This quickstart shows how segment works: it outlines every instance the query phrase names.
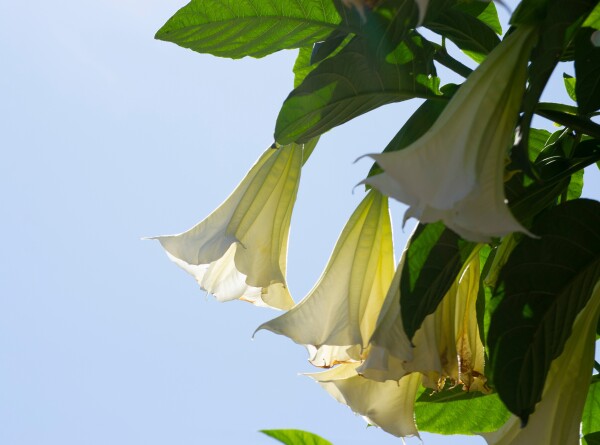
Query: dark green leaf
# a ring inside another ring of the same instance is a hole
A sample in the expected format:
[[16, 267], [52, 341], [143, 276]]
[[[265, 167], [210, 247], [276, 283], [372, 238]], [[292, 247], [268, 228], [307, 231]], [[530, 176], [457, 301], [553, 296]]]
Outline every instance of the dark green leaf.
[[501, 273], [500, 286], [496, 288], [495, 297], [501, 300], [492, 316], [488, 337], [492, 375], [495, 386], [504, 404], [525, 423], [540, 399], [551, 362], [561, 354], [565, 343], [571, 333], [573, 321], [589, 300], [593, 287], [600, 278], [600, 202], [581, 199], [567, 202], [544, 213], [537, 218], [531, 230], [539, 239], [525, 238], [515, 249]]
[[286, 445], [333, 445], [328, 441], [315, 434], [301, 430], [291, 429], [279, 430], [261, 430], [262, 433], [277, 440]]
[[536, 108], [536, 114], [538, 110], [543, 111], [550, 111], [559, 112], [567, 114], [576, 115], [578, 114], [578, 109], [576, 106], [568, 105], [560, 103], [544, 102], [540, 102]]
[[333, 54], [343, 43], [348, 37], [348, 33], [335, 29], [324, 41], [315, 43], [310, 57], [309, 62], [312, 65], [317, 63], [323, 60]]
[[[362, 16], [354, 6], [349, 8], [343, 4], [343, 0], [332, 0], [342, 18], [342, 27], [365, 41], [370, 53], [383, 58], [408, 36], [410, 30], [416, 27], [418, 19], [418, 8], [414, 0], [378, 0], [377, 7], [373, 10], [368, 7], [364, 7]], [[432, 0], [435, 2], [440, 0]]]
[[447, 38], [456, 44], [461, 50], [466, 51], [468, 55], [476, 54], [475, 60], [481, 62], [489, 52], [491, 52], [500, 41], [499, 37], [493, 29], [475, 17], [469, 14], [456, 9], [451, 8], [437, 15], [434, 20], [428, 22], [427, 27], [431, 30]]
[[587, 435], [583, 437], [584, 443], [587, 443], [587, 445], [600, 445], [600, 432], [596, 432]]
[[262, 57], [280, 50], [304, 47], [327, 37], [340, 24], [340, 17], [331, 1], [316, 0], [193, 0], [181, 9], [155, 34], [157, 39], [172, 42], [201, 53], [207, 53], [222, 57], [239, 58], [246, 56]]
[[539, 103], [540, 106], [536, 108], [535, 113], [550, 120], [582, 133], [596, 138], [600, 138], [600, 125], [587, 118], [582, 116], [578, 116], [565, 112], [552, 110], [542, 106], [546, 104]]
[[430, 75], [435, 73], [431, 60], [415, 40], [409, 42], [415, 58], [410, 62], [403, 65], [392, 64], [376, 57], [369, 52], [367, 43], [362, 39], [356, 37], [337, 54], [325, 60], [307, 76], [299, 87], [293, 90], [284, 103], [277, 119], [275, 134], [275, 138], [281, 145], [293, 142], [304, 142], [373, 109], [385, 104], [401, 101], [416, 97], [434, 97], [438, 91], [439, 79]]
[[555, 67], [568, 47], [573, 24], [589, 13], [595, 4], [594, 0], [524, 0], [510, 20], [514, 23], [536, 23], [539, 28], [539, 41], [532, 54], [529, 72], [529, 84], [523, 100], [523, 113], [520, 124], [522, 131], [522, 137], [517, 150], [512, 150], [517, 162], [531, 176], [536, 177], [529, 169], [527, 144], [528, 140], [528, 133], [533, 115], [536, 110], [541, 95]]
[[420, 224], [411, 238], [403, 267], [400, 285], [400, 296], [401, 316], [405, 331], [409, 339], [413, 337], [427, 315], [433, 313], [442, 299], [450, 288], [461, 268], [474, 248], [476, 244], [464, 241], [456, 234], [441, 223], [427, 224]]
[[593, 45], [591, 41], [591, 36], [594, 30], [590, 28], [581, 28], [575, 40], [575, 75], [577, 79], [576, 88], [576, 93], [579, 109], [582, 114], [588, 114], [600, 109], [600, 48]]
[[582, 417], [582, 424], [581, 433], [585, 436], [584, 445], [587, 440], [588, 445], [591, 445], [586, 436], [595, 433], [600, 434], [600, 380], [597, 375], [592, 381], [589, 388], [586, 400]]
[[563, 73], [563, 79], [566, 91], [569, 96], [572, 100], [576, 102], [577, 100], [575, 91], [576, 89], [576, 78], [565, 73]]
[[451, 389], [445, 389], [438, 393], [432, 393], [427, 390], [415, 401], [415, 413], [416, 423], [419, 431], [423, 431], [441, 434], [457, 434], [470, 435], [495, 431], [499, 428], [508, 420], [510, 413], [503, 404], [497, 394], [484, 395], [480, 392], [467, 392], [463, 390], [461, 385]]
[[491, 313], [489, 304], [492, 296], [493, 288], [489, 286], [484, 282], [489, 273], [498, 249], [497, 247], [492, 249], [489, 245], [483, 245], [479, 252], [480, 262], [480, 271], [479, 285], [476, 306], [476, 312], [477, 322], [479, 329], [479, 333], [481, 342], [485, 347], [485, 339], [487, 335], [487, 331], [489, 326], [489, 318]]
[[510, 25], [528, 25], [541, 23], [547, 17], [548, 6], [550, 2], [549, 0], [522, 0], [510, 18]]
[[540, 182], [525, 186], [522, 175], [517, 175], [505, 184], [505, 191], [511, 211], [516, 218], [523, 223], [529, 220], [548, 207], [555, 204], [558, 197], [565, 191], [568, 186], [569, 181], [567, 178], [545, 182]]

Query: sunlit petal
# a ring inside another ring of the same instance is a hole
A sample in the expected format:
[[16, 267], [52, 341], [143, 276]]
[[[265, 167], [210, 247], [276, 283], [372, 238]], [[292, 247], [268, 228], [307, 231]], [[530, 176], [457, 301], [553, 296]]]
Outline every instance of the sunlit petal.
[[502, 236], [515, 231], [526, 232], [525, 228], [513, 217], [506, 203], [503, 189], [505, 160], [512, 142], [527, 78], [527, 64], [530, 51], [536, 38], [532, 28], [520, 27], [505, 39], [472, 74], [454, 96], [430, 130], [414, 143], [399, 151], [370, 155], [385, 172], [363, 181], [410, 206], [406, 216], [418, 218], [422, 223], [442, 220], [450, 228], [467, 239], [480, 242], [495, 236]]
[[353, 411], [365, 417], [368, 423], [378, 426], [387, 432], [399, 437], [418, 436], [414, 418], [414, 406], [416, 394], [420, 386], [421, 376], [417, 373], [410, 374], [398, 381], [378, 382], [363, 377], [356, 372], [357, 364], [343, 364], [321, 373], [307, 374], [316, 381], [338, 401], [349, 406]]
[[270, 148], [265, 152], [226, 201], [204, 220], [189, 230], [181, 234], [157, 237], [173, 261], [196, 278], [202, 288], [215, 295], [219, 301], [238, 299], [246, 300], [258, 305], [287, 309], [294, 305], [287, 288], [285, 279], [288, 236], [292, 211], [298, 189], [302, 159], [302, 145], [291, 144], [277, 149]]
[[378, 327], [371, 339], [370, 352], [364, 363], [358, 368], [358, 372], [367, 377], [379, 381], [396, 380], [411, 372], [420, 372], [424, 375], [423, 384], [435, 389], [443, 387], [443, 383], [447, 378], [457, 384], [461, 384], [467, 389], [485, 391], [484, 362], [484, 349], [480, 338], [475, 306], [479, 287], [479, 252], [477, 248], [466, 263], [455, 282], [439, 304], [434, 313], [427, 316], [413, 338], [412, 346], [405, 333], [400, 312], [400, 279], [403, 263], [399, 266], [387, 297]]
[[339, 362], [361, 359], [361, 351], [366, 347], [375, 327], [384, 298], [394, 273], [394, 264], [392, 231], [387, 199], [376, 191], [371, 191], [363, 200], [351, 217], [341, 234], [322, 276], [304, 300], [286, 313], [258, 327], [287, 336], [297, 343], [308, 346], [313, 364], [326, 367]]

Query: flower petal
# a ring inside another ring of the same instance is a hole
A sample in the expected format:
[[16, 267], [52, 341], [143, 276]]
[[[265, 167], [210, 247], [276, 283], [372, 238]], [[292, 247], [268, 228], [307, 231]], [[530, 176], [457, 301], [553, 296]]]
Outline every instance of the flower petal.
[[372, 190], [363, 200], [350, 218], [338, 240], [322, 276], [306, 298], [288, 312], [260, 326], [257, 330], [264, 329], [287, 336], [297, 343], [308, 346], [313, 364], [326, 367], [351, 359], [359, 360], [361, 354], [375, 328], [380, 309], [394, 272], [394, 265], [392, 231], [387, 198]]
[[403, 260], [399, 266], [388, 294], [378, 327], [371, 339], [370, 352], [364, 363], [358, 368], [358, 372], [368, 378], [379, 381], [396, 380], [411, 372], [420, 372], [424, 375], [423, 384], [436, 389], [442, 387], [444, 380], [448, 378], [458, 384], [463, 384], [466, 389], [478, 390], [486, 392], [484, 372], [484, 349], [480, 339], [475, 307], [479, 283], [479, 249], [474, 250], [456, 281], [442, 300], [433, 314], [427, 316], [413, 338], [413, 347], [404, 331], [401, 314], [400, 295], [400, 279], [402, 272]]
[[159, 240], [169, 256], [175, 263], [194, 276], [202, 288], [213, 294], [221, 301], [240, 299], [250, 301], [258, 305], [287, 309], [293, 305], [285, 279], [288, 236], [292, 211], [298, 189], [302, 159], [302, 145], [291, 144], [277, 149], [267, 149], [238, 186], [222, 205], [204, 220], [182, 234], [154, 237]]
[[357, 364], [344, 364], [320, 373], [306, 374], [316, 381], [338, 401], [349, 406], [353, 411], [363, 416], [370, 424], [378, 426], [387, 432], [399, 437], [418, 436], [418, 432], [414, 420], [414, 405], [417, 392], [420, 386], [421, 378], [420, 374], [416, 373], [408, 375], [397, 382], [378, 382], [364, 378], [356, 372]]
[[533, 28], [520, 27], [505, 39], [472, 74], [454, 96], [429, 131], [414, 143], [399, 151], [370, 155], [385, 172], [379, 175], [367, 178], [364, 182], [409, 205], [407, 216], [419, 218], [423, 223], [442, 220], [450, 228], [466, 239], [480, 242], [495, 236], [502, 236], [515, 231], [528, 232], [513, 216], [504, 201], [504, 161], [512, 141], [527, 77], [527, 62], [534, 39]]

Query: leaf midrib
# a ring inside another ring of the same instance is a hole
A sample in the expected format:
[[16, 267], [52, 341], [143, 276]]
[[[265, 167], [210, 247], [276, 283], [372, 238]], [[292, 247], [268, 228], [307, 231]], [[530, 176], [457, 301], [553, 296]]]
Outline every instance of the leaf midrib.
[[[313, 26], [329, 27], [331, 30], [338, 29], [339, 24], [311, 19], [305, 19], [294, 17], [271, 15], [264, 16], [241, 16], [229, 19], [219, 20], [213, 20], [192, 25], [188, 25], [165, 31], [159, 30], [156, 35], [156, 39], [161, 39], [162, 36], [178, 32], [182, 32], [196, 29], [200, 27], [209, 28], [219, 27], [230, 22], [273, 21], [281, 21], [283, 17], [287, 22], [297, 22], [301, 24], [307, 24]], [[197, 14], [189, 13], [181, 13], [182, 16], [189, 15], [194, 16]], [[177, 20], [182, 20], [179, 16]], [[349, 33], [350, 29], [346, 29]]]

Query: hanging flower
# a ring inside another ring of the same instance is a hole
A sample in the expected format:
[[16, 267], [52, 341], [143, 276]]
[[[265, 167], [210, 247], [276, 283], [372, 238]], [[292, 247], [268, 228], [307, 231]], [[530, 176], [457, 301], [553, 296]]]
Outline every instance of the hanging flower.
[[306, 374], [316, 381], [339, 402], [347, 405], [355, 412], [363, 416], [368, 423], [379, 427], [389, 433], [399, 437], [418, 436], [414, 418], [414, 405], [417, 392], [421, 384], [421, 375], [417, 373], [410, 374], [397, 381], [379, 382], [367, 379], [357, 373], [356, 368], [359, 364], [343, 364], [322, 373]]
[[423, 373], [423, 385], [436, 389], [443, 388], [446, 378], [468, 390], [487, 392], [484, 375], [484, 348], [480, 338], [476, 315], [476, 303], [479, 286], [479, 249], [475, 249], [455, 281], [434, 312], [426, 317], [411, 342], [405, 334], [400, 311], [400, 278], [402, 274], [402, 261], [398, 268], [384, 305], [377, 329], [371, 339], [369, 355], [357, 371], [366, 377], [378, 381], [397, 380], [412, 372]]
[[511, 213], [505, 201], [503, 174], [508, 150], [511, 146], [527, 78], [527, 65], [529, 54], [535, 39], [533, 28], [520, 27], [505, 39], [469, 77], [448, 104], [431, 129], [414, 143], [399, 151], [370, 155], [385, 172], [362, 181], [408, 205], [405, 220], [413, 216], [424, 223], [442, 220], [450, 228], [466, 239], [481, 242], [516, 231], [528, 233]]
[[220, 301], [239, 299], [248, 301], [261, 306], [268, 306], [281, 309], [288, 309], [294, 305], [285, 280], [288, 236], [292, 211], [298, 188], [303, 155], [301, 145], [292, 144], [278, 148], [267, 149], [224, 203], [204, 220], [189, 230], [181, 234], [155, 237], [161, 244], [171, 260], [195, 277], [202, 289], [214, 295]]
[[545, 444], [578, 445], [580, 441], [580, 425], [593, 367], [596, 338], [595, 334], [600, 314], [600, 280], [596, 285], [589, 301], [576, 317], [572, 332], [564, 347], [562, 354], [552, 362], [546, 380], [541, 400], [536, 406], [534, 413], [530, 415], [527, 426], [522, 429], [520, 419], [513, 415], [501, 429], [483, 436], [490, 445], [528, 445], [536, 443]]
[[341, 362], [360, 360], [374, 330], [384, 297], [394, 274], [394, 260], [392, 231], [387, 198], [373, 190], [364, 198], [351, 217], [342, 232], [326, 267], [318, 282], [305, 299], [286, 313], [260, 326], [257, 330], [264, 329], [287, 336], [297, 343], [308, 347], [311, 362], [317, 366], [328, 367]]

